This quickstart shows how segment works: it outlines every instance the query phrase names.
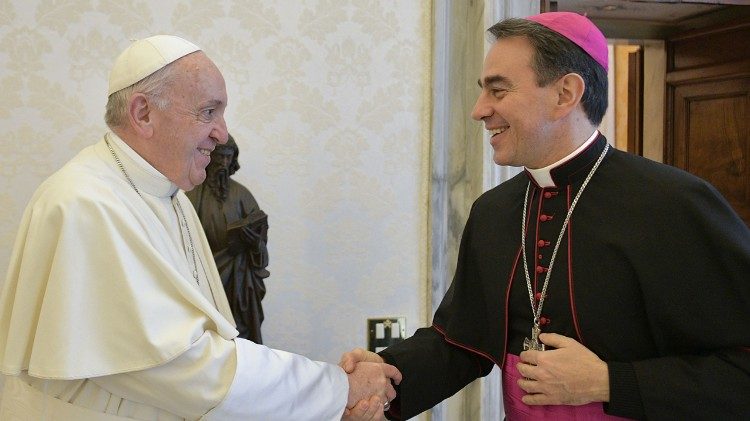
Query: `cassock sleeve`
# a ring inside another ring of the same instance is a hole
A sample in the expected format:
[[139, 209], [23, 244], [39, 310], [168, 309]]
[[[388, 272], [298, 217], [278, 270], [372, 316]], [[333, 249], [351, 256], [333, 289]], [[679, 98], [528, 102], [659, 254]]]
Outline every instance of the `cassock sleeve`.
[[220, 420], [339, 420], [343, 414], [348, 392], [348, 382], [343, 370], [334, 365], [310, 360], [302, 356], [269, 348], [243, 339], [227, 340], [213, 332], [208, 331], [185, 352], [168, 363], [150, 369], [96, 378], [91, 380], [109, 392], [131, 400], [164, 409], [187, 419]]
[[475, 379], [485, 376], [491, 371], [494, 364], [490, 361], [449, 343], [438, 330], [433, 327], [418, 329], [413, 336], [398, 344], [389, 347], [380, 353], [386, 362], [397, 367], [403, 375], [403, 381], [396, 386], [397, 396], [391, 403], [391, 409], [388, 414], [390, 419], [409, 419], [439, 403], [457, 392]]
[[[459, 250], [456, 272], [452, 283], [435, 314], [432, 327], [417, 330], [413, 336], [402, 342], [389, 347], [380, 353], [385, 360], [399, 369], [403, 376], [402, 382], [397, 387], [397, 398], [392, 404], [388, 415], [396, 419], [408, 419], [432, 407], [436, 404], [451, 396], [474, 380], [490, 373], [494, 364], [491, 358], [478, 353], [476, 349], [470, 351], [461, 344], [471, 344], [477, 342], [462, 336], [459, 341], [453, 340], [456, 329], [473, 335], [478, 334], [491, 323], [482, 323], [480, 327], [474, 321], [487, 318], [465, 319], [456, 316], [457, 310], [461, 303], [472, 302], [456, 297], [457, 285], [465, 283], [475, 278], [474, 273], [475, 268], [467, 250], [471, 237], [471, 225], [472, 216], [470, 216], [463, 233]], [[473, 308], [480, 312], [483, 305], [478, 301], [473, 301]], [[479, 288], [467, 288], [473, 292], [478, 292]]]

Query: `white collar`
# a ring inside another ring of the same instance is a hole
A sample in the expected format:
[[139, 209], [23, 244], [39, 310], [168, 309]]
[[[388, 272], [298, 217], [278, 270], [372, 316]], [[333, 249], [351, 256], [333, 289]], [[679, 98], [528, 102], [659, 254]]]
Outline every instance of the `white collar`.
[[585, 142], [572, 152], [563, 158], [554, 163], [539, 169], [532, 169], [525, 167], [526, 170], [535, 183], [542, 188], [554, 187], [556, 186], [551, 175], [551, 170], [562, 165], [563, 164], [576, 156], [582, 151], [586, 149], [592, 142], [593, 144], [599, 133], [597, 129], [593, 133]]
[[113, 132], [108, 132], [105, 136], [109, 141], [133, 182], [139, 191], [155, 196], [164, 198], [173, 196], [178, 190], [177, 186], [150, 164], [126, 143]]

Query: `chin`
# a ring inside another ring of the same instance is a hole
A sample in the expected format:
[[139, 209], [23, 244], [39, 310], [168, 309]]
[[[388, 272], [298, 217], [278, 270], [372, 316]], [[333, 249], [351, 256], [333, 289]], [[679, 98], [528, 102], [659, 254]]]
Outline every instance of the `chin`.
[[188, 191], [192, 190], [196, 187], [201, 184], [205, 181], [205, 176], [203, 179], [199, 180], [191, 180], [188, 186], [185, 186], [189, 188], [183, 188], [184, 191]]
[[497, 153], [495, 153], [493, 157], [493, 160], [496, 165], [499, 165], [506, 166], [510, 165], [508, 159], [504, 157]]
[[207, 177], [207, 173], [205, 169], [203, 169], [199, 171], [191, 174], [186, 181], [186, 184], [192, 185], [191, 190], [196, 186], [201, 184], [205, 181]]

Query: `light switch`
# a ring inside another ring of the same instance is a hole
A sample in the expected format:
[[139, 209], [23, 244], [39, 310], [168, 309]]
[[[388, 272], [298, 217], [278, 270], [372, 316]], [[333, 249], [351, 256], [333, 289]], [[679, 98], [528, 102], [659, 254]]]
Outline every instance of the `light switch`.
[[385, 328], [383, 323], [377, 323], [375, 326], [375, 338], [378, 339], [383, 339], [385, 336], [384, 332]]
[[406, 336], [405, 317], [388, 317], [384, 318], [367, 318], [368, 332], [368, 350], [375, 352], [381, 351], [389, 346], [404, 340]]

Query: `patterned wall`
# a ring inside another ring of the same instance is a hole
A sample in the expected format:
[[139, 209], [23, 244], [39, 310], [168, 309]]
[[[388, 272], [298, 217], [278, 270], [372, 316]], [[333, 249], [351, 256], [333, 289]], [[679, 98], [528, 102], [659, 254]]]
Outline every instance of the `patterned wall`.
[[389, 315], [406, 316], [409, 334], [425, 322], [427, 190], [430, 116], [430, 0], [296, 0], [252, 1], [230, 0], [207, 2], [187, 0], [4, 0], [0, 2], [0, 123], [3, 135], [0, 174], [5, 183], [0, 191], [0, 270], [6, 270], [18, 221], [28, 199], [38, 184], [82, 148], [97, 141], [104, 132], [103, 112], [109, 65], [130, 40], [161, 32], [180, 35], [200, 45], [224, 72], [229, 95], [228, 124], [240, 147], [241, 168], [235, 177], [249, 188], [270, 217], [270, 268], [263, 329], [266, 344], [328, 361], [337, 361], [342, 351], [365, 344], [365, 318]]

